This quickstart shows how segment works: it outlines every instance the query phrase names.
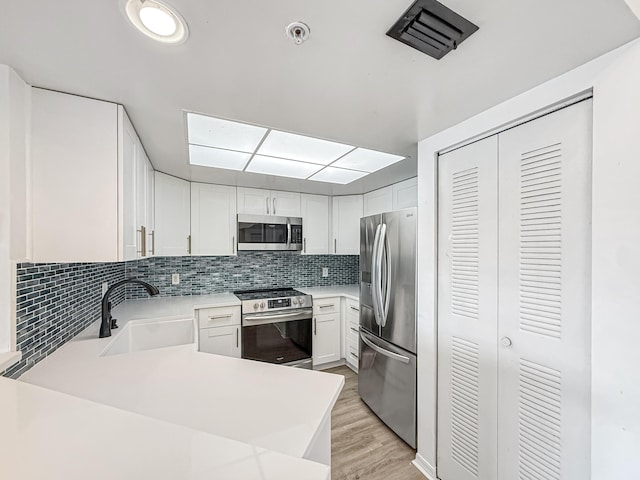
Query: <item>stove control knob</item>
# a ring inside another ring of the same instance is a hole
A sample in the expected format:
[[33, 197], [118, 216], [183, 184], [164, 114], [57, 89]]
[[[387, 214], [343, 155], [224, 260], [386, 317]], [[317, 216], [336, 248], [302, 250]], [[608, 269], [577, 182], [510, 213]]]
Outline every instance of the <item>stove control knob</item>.
[[257, 310], [259, 308], [259, 304], [257, 303], [256, 302], [253, 306], [254, 310]]
[[302, 306], [304, 303], [304, 299], [303, 297], [299, 297], [298, 299], [298, 303]]
[[261, 301], [260, 306], [261, 309], [265, 308], [265, 304], [266, 303], [262, 302]]
[[297, 298], [293, 298], [292, 300], [292, 304], [295, 305], [299, 304], [298, 303], [298, 299]]

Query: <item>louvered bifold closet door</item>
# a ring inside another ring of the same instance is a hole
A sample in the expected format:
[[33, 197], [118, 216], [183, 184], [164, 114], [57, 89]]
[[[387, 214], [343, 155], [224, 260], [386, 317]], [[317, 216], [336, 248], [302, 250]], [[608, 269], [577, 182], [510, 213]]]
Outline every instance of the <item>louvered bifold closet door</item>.
[[590, 298], [591, 101], [584, 101], [499, 134], [499, 296], [498, 451], [500, 480], [589, 480], [590, 460]]
[[469, 480], [473, 479], [496, 480], [496, 406], [497, 268], [497, 140], [495, 136], [439, 156], [438, 323], [438, 476], [444, 480]]

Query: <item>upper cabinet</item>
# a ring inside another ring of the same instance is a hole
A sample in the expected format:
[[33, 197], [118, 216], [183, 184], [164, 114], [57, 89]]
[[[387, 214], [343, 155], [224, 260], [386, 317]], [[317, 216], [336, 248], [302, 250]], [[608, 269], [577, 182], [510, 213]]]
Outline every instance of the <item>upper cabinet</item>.
[[301, 206], [301, 216], [303, 220], [303, 254], [329, 254], [329, 197], [322, 195], [300, 194]]
[[392, 185], [392, 200], [393, 210], [397, 210], [405, 208], [416, 207], [417, 205], [417, 177], [415, 177]]
[[236, 187], [197, 183], [191, 183], [191, 255], [232, 255], [236, 253], [235, 247], [236, 243]]
[[392, 186], [388, 186], [365, 194], [363, 195], [364, 211], [363, 216], [367, 216], [381, 213], [391, 211], [393, 210], [392, 191]]
[[153, 195], [153, 169], [131, 124], [122, 107], [112, 103], [40, 89], [32, 87], [31, 118], [31, 203], [33, 251], [32, 262], [93, 262], [129, 260], [149, 255], [152, 251], [154, 210]]
[[122, 259], [119, 238], [120, 221], [118, 209], [120, 195], [118, 161], [118, 106], [110, 103], [41, 89], [33, 88], [31, 119], [31, 189], [33, 262], [80, 262], [115, 261]]
[[155, 180], [155, 205], [156, 209], [155, 222], [156, 233], [155, 238], [155, 254], [159, 256], [183, 256], [191, 254], [192, 240], [190, 229], [190, 205], [191, 199], [190, 182], [156, 171]]
[[331, 253], [338, 254], [359, 255], [360, 251], [360, 219], [363, 215], [363, 195], [333, 196], [332, 203], [332, 238]]
[[239, 214], [275, 215], [280, 216], [301, 217], [300, 193], [299, 193], [239, 187], [237, 189], [237, 209]]

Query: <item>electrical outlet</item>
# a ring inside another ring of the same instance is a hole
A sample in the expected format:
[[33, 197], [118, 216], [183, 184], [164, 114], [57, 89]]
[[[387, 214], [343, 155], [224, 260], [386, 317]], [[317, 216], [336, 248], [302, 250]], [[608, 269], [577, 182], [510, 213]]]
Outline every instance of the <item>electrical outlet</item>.
[[172, 285], [178, 285], [180, 282], [180, 277], [178, 273], [174, 273], [173, 275], [172, 273]]
[[108, 289], [108, 284], [107, 282], [103, 282], [101, 286], [101, 293], [103, 297], [106, 293]]
[[329, 276], [328, 269], [327, 267], [323, 267], [322, 270], [322, 277], [327, 277]]

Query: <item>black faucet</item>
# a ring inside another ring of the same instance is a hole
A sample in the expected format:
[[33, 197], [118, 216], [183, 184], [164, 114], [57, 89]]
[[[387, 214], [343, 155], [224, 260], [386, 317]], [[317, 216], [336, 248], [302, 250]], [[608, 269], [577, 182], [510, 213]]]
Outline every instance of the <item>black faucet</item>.
[[159, 294], [158, 288], [144, 281], [132, 278], [127, 278], [127, 279], [114, 283], [105, 293], [102, 299], [102, 320], [99, 334], [99, 338], [102, 338], [111, 336], [111, 328], [117, 328], [116, 319], [113, 319], [110, 312], [111, 308], [111, 305], [109, 301], [109, 297], [114, 289], [122, 285], [129, 283], [136, 283], [142, 285], [146, 289], [150, 296], [155, 296]]

